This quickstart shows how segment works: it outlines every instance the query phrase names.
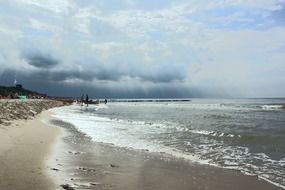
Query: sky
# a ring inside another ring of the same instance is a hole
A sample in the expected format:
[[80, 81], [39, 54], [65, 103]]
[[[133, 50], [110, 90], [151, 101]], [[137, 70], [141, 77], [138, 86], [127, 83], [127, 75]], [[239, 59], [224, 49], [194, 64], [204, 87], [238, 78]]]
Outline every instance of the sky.
[[261, 97], [285, 97], [285, 0], [152, 0], [8, 0], [0, 0], [0, 85], [13, 85], [15, 80], [26, 88], [53, 95], [62, 96], [80, 96], [87, 93], [93, 98], [188, 98]]

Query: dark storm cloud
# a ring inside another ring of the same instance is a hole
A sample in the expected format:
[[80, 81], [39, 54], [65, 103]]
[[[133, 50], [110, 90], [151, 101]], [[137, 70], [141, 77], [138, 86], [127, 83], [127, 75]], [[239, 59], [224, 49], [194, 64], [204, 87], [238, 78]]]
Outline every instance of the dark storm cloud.
[[[197, 89], [191, 88], [187, 88], [182, 85], [173, 85], [165, 83], [163, 86], [157, 85], [150, 87], [145, 88], [139, 85], [135, 85], [130, 87], [125, 86], [123, 82], [119, 82], [115, 84], [107, 85], [102, 85], [94, 83], [91, 87], [88, 83], [62, 83], [61, 81], [72, 78], [79, 78], [82, 80], [88, 81], [95, 78], [96, 74], [92, 72], [81, 72], [77, 71], [63, 72], [51, 72], [49, 69], [47, 72], [25, 73], [23, 71], [7, 70], [0, 74], [0, 79], [1, 85], [5, 85], [10, 86], [14, 85], [14, 79], [18, 79], [16, 80], [24, 86], [22, 87], [55, 96], [59, 96], [74, 97], [81, 96], [82, 93], [87, 94], [92, 98], [175, 98], [198, 97], [202, 97], [202, 92]], [[101, 78], [106, 80], [107, 75], [105, 76]]]
[[42, 71], [34, 72], [32, 75], [34, 78], [41, 79], [54, 82], [59, 82], [64, 81], [70, 79], [79, 79], [85, 81], [91, 80], [95, 77], [93, 73], [93, 72], [88, 71], [84, 72], [72, 70], [70, 71], [65, 70], [63, 71], [48, 71], [40, 70]]
[[10, 70], [6, 70], [0, 73], [0, 80], [1, 84], [0, 85], [14, 85], [14, 81], [16, 76], [16, 72], [14, 70], [8, 69]]
[[81, 71], [77, 70], [67, 70], [55, 71], [50, 70], [46, 71], [47, 70], [43, 70], [35, 72], [31, 75], [35, 78], [40, 79], [44, 79], [48, 81], [57, 82], [61, 82], [67, 80], [78, 79], [84, 81], [92, 81], [93, 79], [109, 81], [119, 81], [120, 77], [120, 74], [116, 73], [112, 73], [102, 70], [95, 70], [97, 71], [89, 70], [85, 70]]
[[185, 79], [185, 75], [183, 73], [172, 71], [174, 72], [166, 72], [162, 71], [153, 75], [147, 74], [139, 75], [139, 77], [142, 81], [146, 81], [156, 83], [170, 83], [176, 81], [183, 81]]
[[[121, 83], [121, 85], [116, 84], [111, 86], [99, 85], [94, 84], [91, 88], [90, 85], [82, 83], [78, 84], [69, 84], [49, 81], [45, 79], [19, 73], [17, 75], [17, 81], [22, 84], [24, 88], [35, 90], [39, 92], [48, 94], [49, 95], [59, 96], [74, 97], [81, 96], [81, 94], [88, 94], [92, 98], [170, 98], [174, 97], [179, 98], [190, 97], [200, 97], [200, 95], [196, 89], [190, 90], [183, 87], [177, 86], [172, 86], [160, 87], [158, 86], [150, 88], [146, 90], [139, 85], [128, 88]], [[14, 80], [15, 72], [11, 71], [4, 72], [2, 79], [0, 76], [1, 82], [3, 85], [12, 86]], [[4, 79], [5, 81], [1, 80]]]
[[81, 71], [73, 70], [51, 71], [47, 71], [43, 70], [38, 72], [33, 73], [33, 77], [44, 79], [51, 81], [58, 82], [64, 81], [70, 79], [77, 79], [85, 81], [91, 81], [94, 79], [101, 81], [120, 81], [124, 76], [128, 76], [131, 78], [137, 78], [141, 80], [142, 82], [163, 83], [170, 83], [176, 81], [183, 81], [184, 77], [183, 75], [177, 73], [169, 74], [171, 73], [166, 73], [164, 74], [163, 72], [155, 75], [143, 74], [138, 74], [134, 73], [130, 75], [126, 73], [121, 72], [112, 70], [97, 69], [95, 70], [87, 70]]
[[121, 71], [116, 71], [112, 70], [114, 71], [103, 69], [97, 69], [94, 73], [94, 75], [97, 80], [114, 81], [119, 81], [121, 78], [123, 74], [123, 73], [119, 72]]
[[38, 54], [40, 55], [30, 55], [25, 57], [26, 60], [28, 64], [29, 64], [36, 67], [41, 68], [48, 69], [53, 67], [59, 64], [59, 61], [54, 58], [50, 56], [46, 56], [42, 55]]
[[54, 69], [46, 70], [46, 67], [40, 69], [42, 70], [37, 71], [32, 74], [34, 78], [45, 79], [49, 81], [57, 82], [61, 82], [67, 80], [78, 79], [84, 81], [91, 81], [95, 79], [99, 81], [111, 81], [116, 82], [120, 81], [125, 77], [133, 78], [137, 80], [138, 78], [141, 82], [162, 83], [169, 83], [177, 81], [183, 81], [186, 76], [185, 72], [174, 69], [153, 70], [152, 72], [147, 70], [135, 69], [131, 70], [130, 68], [126, 69], [120, 69], [119, 67], [107, 68], [100, 66], [100, 64], [96, 64], [98, 65], [88, 69], [87, 67], [82, 70], [77, 70], [76, 64], [72, 70], [56, 70]]

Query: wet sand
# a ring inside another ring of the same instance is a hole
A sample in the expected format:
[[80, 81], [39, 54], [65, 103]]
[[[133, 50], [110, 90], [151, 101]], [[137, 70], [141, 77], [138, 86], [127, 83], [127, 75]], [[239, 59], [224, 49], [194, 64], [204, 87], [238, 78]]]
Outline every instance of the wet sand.
[[144, 151], [138, 151], [115, 147], [112, 145], [92, 142], [90, 138], [79, 132], [71, 125], [62, 121], [53, 119], [50, 122], [54, 125], [65, 128], [65, 135], [51, 159], [50, 166], [55, 169], [50, 171], [53, 178], [57, 179], [57, 185], [72, 189], [94, 189], [135, 190], [165, 190], [169, 189], [184, 190], [194, 189], [215, 190], [239, 190], [246, 189], [275, 190], [282, 189], [271, 184], [254, 176], [247, 176], [237, 171], [218, 168], [205, 165], [196, 164], [161, 153], [155, 154]]
[[56, 185], [53, 181], [47, 174], [47, 170], [49, 170], [46, 163], [49, 158], [53, 146], [63, 129], [48, 126], [41, 121], [45, 118], [48, 118], [50, 114], [48, 111], [44, 111], [32, 119], [26, 120], [10, 120], [8, 125], [0, 125], [0, 190], [39, 190], [58, 189]]
[[92, 142], [90, 138], [79, 132], [70, 124], [54, 119], [49, 111], [45, 111], [31, 119], [25, 120], [9, 120], [9, 125], [0, 125], [0, 189], [27, 190], [35, 189], [39, 190], [74, 189], [87, 189], [142, 190], [193, 189], [226, 190], [249, 189], [272, 190], [282, 189], [253, 176], [246, 176], [239, 172], [202, 165], [183, 160], [161, 153], [154, 154], [146, 151], [138, 151], [115, 147], [112, 145]]

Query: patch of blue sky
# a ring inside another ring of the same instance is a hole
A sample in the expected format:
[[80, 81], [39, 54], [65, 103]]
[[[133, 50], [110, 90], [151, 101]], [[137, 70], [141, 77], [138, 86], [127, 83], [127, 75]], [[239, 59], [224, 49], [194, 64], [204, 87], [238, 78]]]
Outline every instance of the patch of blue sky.
[[272, 22], [266, 17], [262, 17], [265, 12], [264, 10], [259, 10], [242, 7], [232, 6], [231, 7], [227, 7], [215, 9], [207, 10], [196, 14], [192, 14], [186, 15], [187, 18], [192, 20], [198, 22], [205, 24], [207, 27], [212, 28], [225, 28], [230, 30], [251, 29], [258, 29], [262, 30], [271, 26]]
[[54, 34], [54, 33], [49, 31], [36, 29], [35, 28], [27, 27], [22, 27], [21, 30], [25, 35], [29, 36], [40, 37], [49, 38], [53, 36]]
[[209, 16], [217, 16], [221, 17], [225, 16], [229, 16], [235, 13], [243, 11], [242, 12], [246, 11], [244, 10], [246, 9], [241, 9], [240, 7], [234, 6], [226, 6], [228, 7], [217, 8], [208, 10], [203, 13], [206, 14]]
[[26, 17], [32, 16], [28, 10], [29, 9], [23, 9], [22, 7], [18, 6], [16, 6], [11, 2], [4, 3], [0, 1], [0, 11], [1, 15], [0, 16], [8, 16], [9, 18], [10, 19], [15, 18], [19, 19], [28, 18]]
[[9, 14], [14, 13], [14, 12], [16, 13], [18, 12], [15, 12], [15, 11], [15, 7], [9, 3], [4, 2], [6, 3], [4, 3], [0, 2], [0, 10], [1, 14]]
[[169, 0], [142, 0], [144, 1], [140, 0], [133, 0], [133, 4], [134, 8], [138, 9], [149, 10], [156, 10], [166, 8], [170, 6], [173, 1]]
[[88, 7], [96, 5], [96, 7], [100, 9], [101, 10], [108, 11], [125, 10], [129, 9], [130, 5], [127, 0], [116, 0], [100, 1], [102, 0], [89, 1], [83, 0], [85, 1], [78, 0], [76, 3], [81, 6], [84, 7]]
[[264, 23], [262, 22], [256, 22], [258, 21], [248, 22], [240, 21], [236, 20], [238, 21], [233, 21], [226, 23], [215, 21], [207, 23], [208, 28], [217, 29], [237, 30], [250, 29], [262, 30], [268, 27], [264, 26]]
[[275, 25], [280, 25], [284, 26], [285, 24], [285, 6], [283, 6], [283, 8], [279, 10], [271, 12], [270, 16], [268, 17], [271, 19], [272, 19]]
[[79, 41], [83, 41], [88, 40], [90, 36], [89, 36], [84, 33], [76, 31], [72, 31], [74, 32], [71, 34], [73, 38]]
[[9, 3], [4, 3], [0, 2], [0, 11], [1, 15], [8, 15], [10, 19], [11, 18], [15, 17], [14, 18], [26, 20], [30, 18], [33, 18], [45, 21], [45, 22], [49, 21], [54, 24], [57, 22], [59, 17], [54, 16], [56, 15], [51, 15], [49, 11], [47, 11], [44, 9], [37, 9], [33, 7], [24, 7], [16, 6], [12, 3], [8, 2]]
[[148, 34], [152, 39], [153, 40], [160, 42], [167, 42], [167, 39], [164, 34], [160, 31], [151, 31], [153, 32], [149, 32]]
[[198, 21], [201, 20], [198, 18], [204, 18], [219, 17], [223, 17], [232, 15], [237, 12], [241, 12], [242, 10], [239, 8], [235, 6], [230, 6], [232, 7], [227, 7], [211, 9], [206, 10], [202, 11], [196, 12], [194, 14], [192, 13], [185, 15], [186, 18], [194, 20], [192, 19], [194, 19]]
[[281, 46], [281, 47], [270, 50], [268, 53], [285, 53], [285, 45]]
[[173, 2], [172, 0], [142, 0], [119, 0], [121, 1], [115, 0], [104, 1], [98, 0], [93, 1], [87, 0], [78, 0], [76, 3], [82, 7], [89, 7], [94, 5], [95, 3], [96, 5], [96, 7], [100, 9], [109, 11], [124, 10], [134, 9], [147, 10], [155, 10], [165, 8], [170, 6]]

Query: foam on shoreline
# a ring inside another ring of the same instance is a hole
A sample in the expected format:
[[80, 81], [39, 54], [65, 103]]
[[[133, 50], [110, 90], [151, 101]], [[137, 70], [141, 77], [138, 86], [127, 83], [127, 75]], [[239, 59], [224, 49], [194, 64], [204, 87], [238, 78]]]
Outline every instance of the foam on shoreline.
[[[78, 131], [74, 125], [55, 118], [49, 121], [54, 125], [64, 128], [66, 132], [61, 147], [65, 147], [57, 151], [53, 158], [54, 167], [60, 171], [53, 171], [54, 177], [60, 179], [62, 184], [75, 189], [124, 189], [128, 190], [149, 189], [205, 189], [218, 190], [229, 189], [233, 190], [244, 189], [276, 190], [281, 189], [262, 180], [258, 180], [257, 176], [247, 176], [235, 171], [203, 165], [191, 163], [182, 159], [178, 159], [167, 154], [161, 153], [152, 153], [148, 151], [140, 151], [117, 147], [111, 144], [100, 143], [92, 141], [92, 139], [85, 134]], [[162, 181], [165, 183], [160, 183]]]

